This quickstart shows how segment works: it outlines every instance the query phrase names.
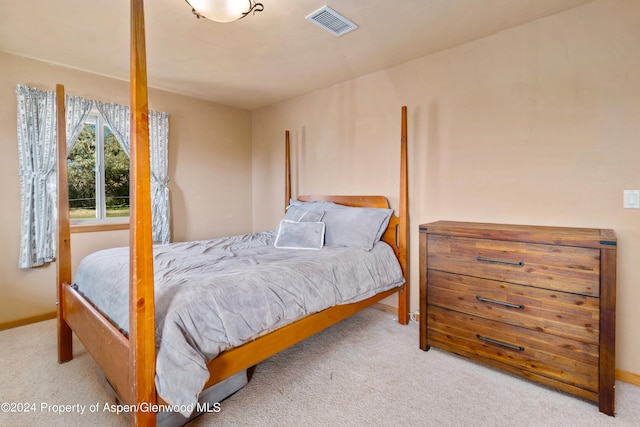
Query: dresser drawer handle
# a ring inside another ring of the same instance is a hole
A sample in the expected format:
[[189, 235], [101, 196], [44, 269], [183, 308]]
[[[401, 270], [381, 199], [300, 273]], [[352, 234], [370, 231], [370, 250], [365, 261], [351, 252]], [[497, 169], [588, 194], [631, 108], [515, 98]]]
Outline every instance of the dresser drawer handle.
[[520, 266], [524, 266], [525, 264], [524, 262], [520, 261], [521, 262], [512, 261], [500, 260], [487, 258], [478, 256], [476, 259], [479, 261], [494, 263], [506, 264], [511, 265]]
[[524, 347], [520, 346], [513, 345], [489, 338], [481, 336], [480, 334], [476, 334], [476, 336], [479, 340], [483, 341], [500, 346], [513, 350], [520, 351], [524, 351]]
[[512, 308], [520, 309], [524, 309], [524, 305], [520, 304], [515, 304], [496, 300], [485, 298], [478, 295], [474, 298], [482, 302], [491, 303]]

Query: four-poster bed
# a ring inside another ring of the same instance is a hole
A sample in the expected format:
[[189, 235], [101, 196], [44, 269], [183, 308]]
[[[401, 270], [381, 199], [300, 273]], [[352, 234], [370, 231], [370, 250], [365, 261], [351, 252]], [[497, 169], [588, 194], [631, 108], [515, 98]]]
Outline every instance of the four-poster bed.
[[[61, 363], [73, 359], [71, 334], [75, 333], [93, 358], [124, 404], [140, 408], [151, 408], [166, 401], [156, 392], [156, 314], [154, 286], [154, 250], [151, 235], [151, 222], [147, 106], [147, 93], [143, 11], [142, 0], [131, 0], [131, 201], [128, 295], [128, 322], [126, 334], [74, 288], [71, 270], [66, 161], [64, 87], [57, 86], [58, 159], [58, 251], [57, 260], [58, 302], [58, 358]], [[254, 366], [274, 354], [398, 292], [398, 322], [408, 324], [408, 204], [406, 107], [402, 107], [401, 142], [400, 192], [398, 216], [391, 215], [380, 239], [391, 247], [404, 281], [382, 291], [355, 301], [348, 301], [313, 313], [273, 330], [267, 331], [241, 345], [224, 350], [207, 363], [208, 377], [203, 390]], [[329, 202], [360, 208], [389, 209], [388, 200], [383, 196], [299, 196], [296, 203]], [[131, 425], [156, 425], [156, 413], [152, 410], [135, 410], [130, 413]], [[291, 198], [289, 132], [286, 136], [286, 178], [285, 189], [287, 205]]]

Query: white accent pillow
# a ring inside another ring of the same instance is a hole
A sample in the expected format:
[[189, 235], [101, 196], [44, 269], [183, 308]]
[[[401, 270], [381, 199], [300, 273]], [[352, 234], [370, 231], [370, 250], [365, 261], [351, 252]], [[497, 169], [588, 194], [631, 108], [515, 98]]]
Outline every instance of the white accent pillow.
[[320, 249], [324, 246], [325, 226], [324, 222], [300, 222], [283, 219], [280, 223], [274, 246], [277, 248], [294, 249]]

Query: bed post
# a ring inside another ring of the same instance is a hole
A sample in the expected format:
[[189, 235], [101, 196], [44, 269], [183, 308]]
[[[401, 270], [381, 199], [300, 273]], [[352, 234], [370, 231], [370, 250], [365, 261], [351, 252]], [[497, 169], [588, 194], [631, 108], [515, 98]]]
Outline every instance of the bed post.
[[401, 150], [400, 183], [399, 216], [398, 242], [400, 250], [400, 260], [405, 279], [405, 283], [398, 295], [398, 322], [404, 325], [408, 324], [409, 320], [409, 299], [410, 279], [409, 258], [407, 257], [408, 247], [409, 217], [408, 214], [408, 171], [407, 134], [407, 107], [403, 106], [401, 110]]
[[287, 129], [285, 132], [285, 211], [289, 204], [291, 197], [292, 193], [291, 184], [291, 176], [290, 141], [290, 133]]
[[[156, 404], [156, 392], [154, 384], [156, 351], [155, 346], [155, 328], [153, 266], [151, 219], [150, 163], [149, 144], [148, 107], [144, 15], [143, 0], [131, 0], [130, 103], [130, 154], [131, 193], [130, 238], [130, 251], [129, 352], [129, 374], [131, 382], [131, 394], [134, 406], [143, 403]], [[130, 424], [134, 426], [156, 426], [156, 414], [152, 411], [133, 411], [130, 415]]]
[[56, 262], [57, 284], [57, 322], [58, 360], [59, 364], [73, 359], [72, 338], [72, 333], [71, 329], [64, 319], [64, 306], [62, 302], [62, 287], [64, 283], [71, 283], [70, 227], [69, 223], [67, 162], [66, 139], [66, 124], [65, 93], [63, 85], [57, 84], [56, 88], [57, 164], [57, 187], [58, 191], [57, 212], [57, 255]]

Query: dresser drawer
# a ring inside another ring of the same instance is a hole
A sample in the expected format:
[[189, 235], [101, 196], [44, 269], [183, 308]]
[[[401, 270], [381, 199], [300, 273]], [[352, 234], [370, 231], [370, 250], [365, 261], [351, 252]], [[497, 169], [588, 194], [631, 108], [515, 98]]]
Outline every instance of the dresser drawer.
[[431, 269], [484, 278], [591, 296], [599, 296], [600, 268], [600, 250], [591, 248], [562, 246], [486, 239], [464, 238], [429, 234], [427, 243], [428, 249], [427, 266]]
[[429, 304], [466, 313], [472, 315], [502, 322], [521, 327], [594, 344], [599, 344], [599, 300], [593, 297], [519, 285], [438, 271], [429, 269], [427, 279]]
[[598, 346], [534, 331], [433, 306], [430, 306], [428, 312], [428, 344], [466, 356], [473, 355], [491, 359], [581, 388], [591, 391], [598, 391]]

